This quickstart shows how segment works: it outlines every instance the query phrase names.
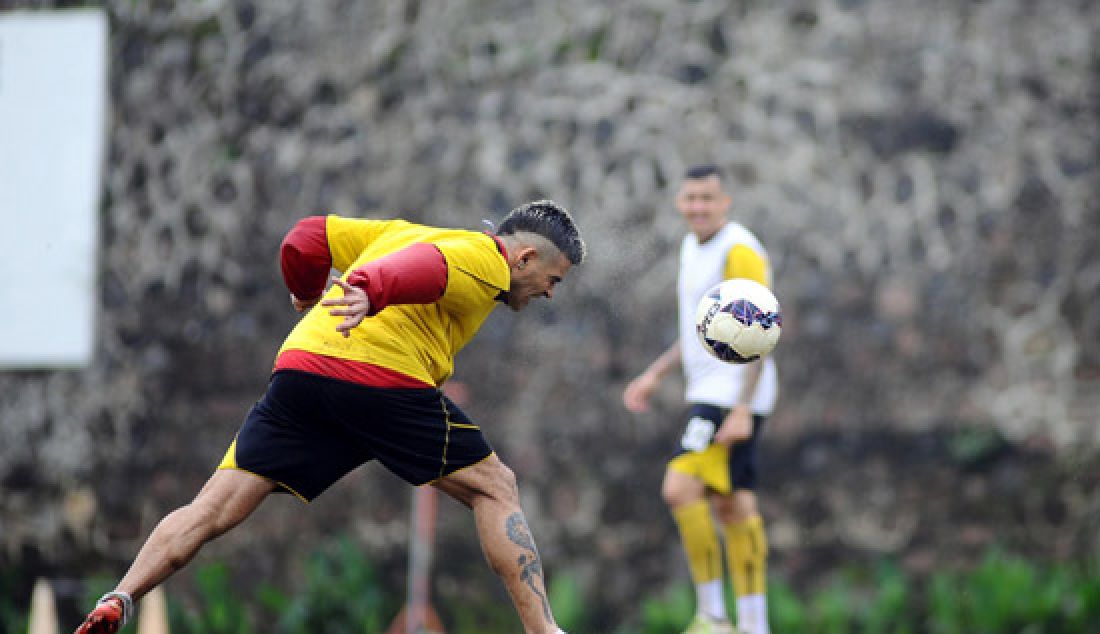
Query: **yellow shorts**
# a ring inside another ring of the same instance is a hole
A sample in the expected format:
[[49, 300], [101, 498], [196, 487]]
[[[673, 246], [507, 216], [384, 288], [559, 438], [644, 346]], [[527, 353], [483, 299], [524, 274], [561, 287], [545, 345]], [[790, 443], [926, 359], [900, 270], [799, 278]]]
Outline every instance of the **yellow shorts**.
[[729, 409], [703, 404], [692, 404], [688, 413], [688, 421], [675, 453], [668, 463], [668, 469], [700, 479], [710, 489], [721, 494], [729, 494], [736, 490], [755, 490], [757, 477], [756, 448], [763, 429], [765, 416], [753, 415], [753, 432], [751, 437], [730, 447], [712, 444], [713, 436], [728, 414]]
[[673, 458], [669, 461], [668, 468], [672, 470], [692, 476], [704, 482], [707, 487], [721, 494], [728, 494], [732, 492], [730, 480], [729, 457], [729, 449], [723, 445], [713, 444], [701, 451], [688, 451]]

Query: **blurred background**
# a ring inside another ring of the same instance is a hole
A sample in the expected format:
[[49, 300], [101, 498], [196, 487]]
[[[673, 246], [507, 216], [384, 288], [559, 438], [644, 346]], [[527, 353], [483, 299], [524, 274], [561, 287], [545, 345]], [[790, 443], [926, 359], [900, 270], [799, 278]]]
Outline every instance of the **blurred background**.
[[[1100, 192], [1100, 11], [1093, 0], [546, 1], [128, 0], [73, 2], [0, 1], [0, 189], [3, 242], [0, 405], [0, 631], [23, 631], [33, 580], [48, 577], [58, 590], [63, 631], [75, 627], [91, 598], [115, 582], [161, 515], [189, 501], [217, 464], [251, 403], [263, 392], [277, 346], [295, 321], [277, 266], [278, 242], [297, 218], [320, 213], [385, 217], [474, 229], [530, 199], [551, 197], [571, 209], [589, 245], [589, 257], [549, 302], [518, 315], [498, 310], [456, 362], [471, 414], [517, 475], [563, 625], [575, 632], [675, 632], [691, 614], [689, 580], [672, 521], [658, 494], [664, 461], [680, 429], [682, 384], [667, 380], [654, 412], [632, 416], [621, 407], [621, 389], [675, 337], [675, 274], [683, 224], [671, 201], [685, 167], [716, 162], [730, 175], [734, 218], [753, 229], [770, 250], [785, 320], [777, 356], [783, 393], [765, 438], [760, 496], [771, 542], [772, 626], [776, 632], [1087, 632], [1100, 618]], [[288, 496], [271, 499], [244, 526], [209, 546], [166, 587], [175, 632], [381, 632], [403, 603], [410, 490], [378, 466], [349, 475], [307, 509]], [[434, 601], [450, 632], [518, 632], [502, 586], [485, 566], [467, 510], [446, 499], [440, 504], [432, 584]], [[14, 78], [32, 76], [58, 97], [17, 100]], [[35, 30], [76, 17], [92, 26], [51, 39]], [[53, 356], [43, 353], [68, 336], [76, 340]]]

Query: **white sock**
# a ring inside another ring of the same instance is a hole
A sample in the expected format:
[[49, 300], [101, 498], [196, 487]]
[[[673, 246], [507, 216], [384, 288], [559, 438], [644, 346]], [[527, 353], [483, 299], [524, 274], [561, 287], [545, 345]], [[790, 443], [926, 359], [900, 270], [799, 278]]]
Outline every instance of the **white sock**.
[[705, 616], [713, 620], [724, 621], [729, 620], [724, 601], [723, 582], [719, 579], [696, 585], [696, 592], [698, 611]]
[[766, 595], [749, 595], [737, 597], [736, 603], [738, 619], [738, 628], [745, 634], [770, 634], [767, 616], [767, 610]]

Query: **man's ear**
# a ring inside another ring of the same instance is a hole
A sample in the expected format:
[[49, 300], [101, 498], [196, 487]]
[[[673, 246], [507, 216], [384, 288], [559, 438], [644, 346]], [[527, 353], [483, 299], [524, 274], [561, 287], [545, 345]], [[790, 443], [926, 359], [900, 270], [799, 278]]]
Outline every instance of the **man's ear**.
[[536, 259], [538, 254], [537, 249], [531, 246], [524, 246], [519, 249], [517, 253], [516, 264], [517, 268], [523, 269], [527, 265], [529, 261]]

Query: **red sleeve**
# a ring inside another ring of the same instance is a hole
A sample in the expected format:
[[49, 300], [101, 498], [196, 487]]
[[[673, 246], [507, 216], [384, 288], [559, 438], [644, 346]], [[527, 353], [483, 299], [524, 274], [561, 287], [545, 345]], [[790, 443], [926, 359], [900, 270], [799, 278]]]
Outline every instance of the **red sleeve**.
[[323, 215], [303, 218], [288, 232], [281, 245], [280, 256], [282, 273], [287, 287], [298, 299], [307, 301], [319, 298], [324, 292], [332, 264], [332, 257], [329, 249], [326, 231], [326, 219]]
[[348, 277], [348, 283], [366, 291], [370, 302], [370, 315], [374, 315], [390, 304], [425, 304], [434, 302], [442, 296], [447, 284], [447, 264], [443, 255], [434, 245], [427, 243], [417, 243], [370, 262], [354, 270]]

